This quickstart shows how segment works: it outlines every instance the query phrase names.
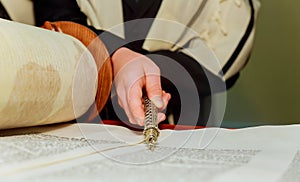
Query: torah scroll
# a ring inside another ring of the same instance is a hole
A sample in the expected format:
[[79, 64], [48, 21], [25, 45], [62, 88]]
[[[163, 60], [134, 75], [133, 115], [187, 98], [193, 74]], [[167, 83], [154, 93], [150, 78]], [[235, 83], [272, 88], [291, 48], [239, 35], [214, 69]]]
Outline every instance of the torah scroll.
[[99, 85], [98, 78], [99, 63], [95, 62], [93, 55], [83, 43], [74, 37], [64, 34], [28, 25], [0, 19], [0, 129], [30, 126], [68, 121], [81, 116], [93, 105]]

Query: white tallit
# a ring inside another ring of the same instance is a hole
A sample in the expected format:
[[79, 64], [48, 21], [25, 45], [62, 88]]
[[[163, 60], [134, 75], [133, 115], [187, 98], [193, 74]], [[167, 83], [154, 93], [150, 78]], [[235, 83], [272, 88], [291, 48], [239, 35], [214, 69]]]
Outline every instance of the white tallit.
[[[260, 4], [258, 0], [167, 0], [163, 0], [159, 11], [144, 43], [143, 48], [149, 51], [162, 50], [166, 50], [181, 51], [191, 56], [217, 76], [228, 61], [240, 42], [246, 31], [251, 20], [251, 16], [256, 19]], [[122, 3], [121, 0], [77, 0], [81, 9], [88, 17], [89, 23], [96, 28], [112, 31], [123, 38], [123, 33], [122, 26], [116, 26], [123, 23]], [[252, 48], [255, 26], [252, 26], [251, 32], [239, 54], [224, 76], [225, 80], [238, 72], [244, 65]], [[204, 50], [203, 41], [211, 49], [218, 59], [219, 63], [211, 63], [211, 55]], [[254, 13], [250, 11], [253, 7]], [[184, 48], [179, 50], [182, 46]]]

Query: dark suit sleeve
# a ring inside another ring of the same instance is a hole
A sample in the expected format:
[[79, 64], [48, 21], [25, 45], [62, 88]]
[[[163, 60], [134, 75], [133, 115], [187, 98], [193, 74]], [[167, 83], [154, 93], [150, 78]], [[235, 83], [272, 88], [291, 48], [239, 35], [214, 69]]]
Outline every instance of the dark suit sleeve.
[[[202, 66], [195, 60], [189, 56], [183, 53], [179, 52], [174, 52], [166, 50], [162, 50], [160, 51], [152, 52], [149, 57], [158, 65], [161, 65], [161, 62], [163, 62], [164, 56], [169, 58], [177, 62], [178, 63], [190, 74], [194, 81], [197, 88], [198, 92], [201, 96], [211, 95], [211, 89], [210, 84], [214, 84], [214, 90], [212, 90], [216, 93], [225, 91], [224, 88], [229, 89], [234, 84], [237, 79], [239, 75], [238, 74], [233, 77], [225, 82], [219, 77], [215, 75], [208, 70], [206, 69]], [[166, 88], [171, 87], [169, 82], [167, 81], [162, 80], [162, 86]], [[189, 84], [185, 84], [185, 80], [181, 80], [181, 86], [187, 89]], [[163, 74], [164, 74], [165, 70], [163, 69], [169, 69], [164, 67], [163, 65], [162, 67], [160, 67]], [[151, 54], [158, 55], [162, 55], [161, 57], [159, 56], [152, 57]], [[224, 84], [226, 84], [226, 87], [224, 87]]]

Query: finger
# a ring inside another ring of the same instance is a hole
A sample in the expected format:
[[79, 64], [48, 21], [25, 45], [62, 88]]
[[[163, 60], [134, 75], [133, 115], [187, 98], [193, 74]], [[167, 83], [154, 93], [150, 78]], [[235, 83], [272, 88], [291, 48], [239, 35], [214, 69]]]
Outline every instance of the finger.
[[144, 109], [142, 101], [142, 86], [141, 81], [138, 81], [138, 82], [134, 84], [135, 85], [131, 87], [129, 93], [127, 97], [129, 109], [136, 122], [141, 126], [145, 125], [144, 124]]
[[120, 97], [118, 95], [118, 103], [120, 107], [124, 109], [124, 106], [122, 101]]
[[138, 124], [132, 115], [129, 108], [127, 102], [128, 104], [126, 97], [118, 96], [118, 102], [119, 104], [123, 109], [126, 114], [127, 117], [130, 123], [134, 124]]
[[158, 121], [158, 123], [159, 123], [165, 120], [166, 119], [166, 115], [163, 113], [158, 113], [157, 117]]
[[162, 98], [162, 90], [161, 86], [160, 77], [159, 75], [146, 75], [146, 88], [147, 94], [149, 98], [158, 108], [162, 108], [164, 105]]
[[169, 101], [171, 98], [171, 94], [167, 93], [164, 91], [163, 92], [163, 96], [162, 97], [163, 103], [163, 107], [159, 109], [163, 110], [166, 109], [167, 106]]
[[124, 108], [123, 108], [128, 118], [130, 123], [133, 124], [139, 125], [139, 124], [132, 114], [127, 104], [126, 103]]

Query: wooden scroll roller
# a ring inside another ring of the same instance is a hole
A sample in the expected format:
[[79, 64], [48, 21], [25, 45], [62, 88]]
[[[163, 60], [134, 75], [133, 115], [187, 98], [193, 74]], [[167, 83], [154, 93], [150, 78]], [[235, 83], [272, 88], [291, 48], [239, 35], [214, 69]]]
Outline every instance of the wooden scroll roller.
[[51, 22], [46, 21], [42, 27], [43, 28], [59, 32], [70, 35], [70, 36], [74, 37], [80, 41], [86, 46], [93, 56], [97, 66], [98, 72], [98, 87], [94, 105], [92, 105], [89, 111], [88, 121], [93, 120], [99, 113], [103, 108], [110, 94], [111, 89], [112, 85], [112, 66], [110, 56], [105, 46], [98, 36], [92, 31], [88, 28], [82, 25], [72, 22], [65, 21]]

